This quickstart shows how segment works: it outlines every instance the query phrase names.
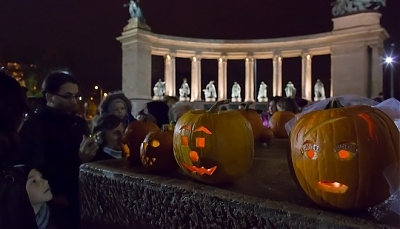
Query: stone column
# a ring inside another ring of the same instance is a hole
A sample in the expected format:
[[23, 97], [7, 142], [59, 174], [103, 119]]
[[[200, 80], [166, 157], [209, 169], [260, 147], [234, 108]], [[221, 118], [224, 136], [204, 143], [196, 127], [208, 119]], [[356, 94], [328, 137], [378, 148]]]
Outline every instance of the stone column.
[[383, 91], [383, 68], [382, 64], [383, 54], [383, 44], [377, 44], [379, 45], [375, 45], [371, 46], [372, 50], [372, 54], [371, 63], [372, 64], [371, 69], [371, 93], [370, 97], [373, 98], [379, 95], [379, 93]]
[[252, 58], [246, 58], [245, 63], [245, 102], [254, 102], [254, 59]]
[[223, 100], [227, 99], [227, 60], [223, 58], [219, 58], [218, 63], [218, 100]]
[[164, 71], [165, 77], [165, 86], [166, 90], [165, 95], [172, 96], [176, 96], [176, 83], [175, 64], [175, 58], [176, 57], [169, 54], [164, 56], [165, 62], [165, 73]]
[[[353, 94], [362, 96], [367, 97], [370, 92], [368, 92], [368, 57], [367, 46], [361, 42], [356, 43], [350, 43], [338, 45], [334, 45], [331, 50], [331, 92], [332, 96], [338, 96], [350, 94]], [[383, 87], [380, 84], [379, 88]]]
[[202, 91], [201, 86], [201, 62], [200, 58], [196, 57], [192, 57], [191, 60], [191, 101], [201, 101], [201, 95]]
[[282, 96], [282, 59], [280, 56], [276, 55], [273, 58], [273, 96]]
[[312, 101], [312, 59], [311, 55], [307, 54], [303, 54], [302, 57], [302, 98], [306, 99], [307, 100]]

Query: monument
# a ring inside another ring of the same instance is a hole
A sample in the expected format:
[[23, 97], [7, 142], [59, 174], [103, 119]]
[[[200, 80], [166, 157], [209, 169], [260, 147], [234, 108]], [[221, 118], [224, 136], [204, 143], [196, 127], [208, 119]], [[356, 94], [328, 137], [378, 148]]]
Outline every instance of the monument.
[[190, 92], [190, 88], [186, 78], [185, 79], [184, 77], [183, 82], [179, 90], [179, 100], [182, 101], [190, 101], [190, 96], [189, 98]]
[[242, 101], [241, 96], [241, 88], [239, 84], [235, 81], [232, 87], [231, 100], [233, 102], [240, 102]]
[[210, 81], [206, 86], [206, 87], [203, 91], [205, 95], [205, 101], [208, 102], [215, 102], [217, 97], [216, 89], [214, 85], [214, 81]]
[[294, 84], [290, 81], [289, 81], [286, 86], [285, 91], [286, 97], [295, 98], [297, 90], [296, 89], [294, 86]]
[[129, 13], [131, 17], [128, 22], [130, 23], [124, 28], [124, 30], [128, 30], [134, 28], [139, 28], [147, 30], [151, 30], [151, 29], [146, 23], [146, 21], [142, 13], [142, 11], [139, 5], [139, 0], [133, 1], [135, 0], [130, 0], [130, 2], [126, 4], [124, 4], [124, 7], [128, 7], [129, 11]]
[[153, 90], [154, 93], [153, 100], [162, 100], [163, 97], [165, 93], [165, 82], [163, 82], [160, 78], [157, 83], [154, 85]]
[[262, 81], [260, 85], [257, 98], [258, 102], [268, 102], [267, 91], [267, 84], [266, 84]]
[[319, 78], [318, 80], [317, 78], [317, 81], [314, 87], [314, 101], [326, 100], [324, 99], [326, 99], [324, 85]]

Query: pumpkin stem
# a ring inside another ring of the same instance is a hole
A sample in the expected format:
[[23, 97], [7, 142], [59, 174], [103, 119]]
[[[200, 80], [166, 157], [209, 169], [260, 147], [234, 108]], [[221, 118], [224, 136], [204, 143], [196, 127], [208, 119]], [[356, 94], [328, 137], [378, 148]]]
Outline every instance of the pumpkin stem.
[[253, 102], [247, 102], [244, 109], [247, 111], [248, 111], [251, 104], [253, 104]]
[[224, 104], [228, 104], [232, 101], [228, 99], [229, 100], [221, 100], [216, 102], [207, 112], [210, 113], [217, 113], [220, 109], [219, 110], [220, 105]]
[[340, 108], [343, 107], [343, 106], [338, 99], [335, 98], [333, 99], [326, 105], [325, 110], [328, 109], [336, 108]]

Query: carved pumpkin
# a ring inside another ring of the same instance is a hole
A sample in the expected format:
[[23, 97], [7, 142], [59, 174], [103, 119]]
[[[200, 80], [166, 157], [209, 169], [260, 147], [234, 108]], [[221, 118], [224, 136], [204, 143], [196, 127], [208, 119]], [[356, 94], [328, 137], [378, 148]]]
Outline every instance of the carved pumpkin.
[[259, 142], [263, 143], [267, 143], [271, 141], [274, 137], [274, 133], [273, 133], [272, 129], [265, 127], [263, 127], [259, 140]]
[[250, 167], [252, 162], [254, 151], [254, 141], [251, 127], [249, 122], [241, 115], [235, 111], [219, 111], [219, 105], [229, 103], [229, 99], [223, 101], [219, 101], [208, 110], [197, 110], [189, 111], [180, 118], [176, 124], [174, 134], [174, 153], [176, 161], [184, 173], [206, 183], [215, 184], [229, 183], [234, 181], [238, 177], [246, 173]]
[[163, 125], [161, 130], [148, 133], [145, 138], [141, 146], [141, 154], [140, 154], [142, 165], [146, 167], [150, 172], [168, 172], [172, 171], [178, 167], [173, 153], [173, 129], [171, 129], [169, 124], [165, 124], [167, 125]]
[[[393, 167], [398, 168], [400, 162], [399, 143], [399, 132], [394, 123], [385, 113], [378, 109], [361, 105], [346, 107], [341, 107], [340, 102], [333, 100], [325, 110], [311, 112], [304, 115], [297, 120], [290, 133], [290, 153], [288, 153], [288, 161], [289, 167], [296, 182], [312, 201], [324, 207], [342, 209], [363, 209], [380, 203], [390, 196], [389, 185], [384, 176], [384, 170]], [[394, 176], [399, 180], [399, 170]]]
[[274, 132], [274, 136], [277, 138], [288, 138], [288, 135], [285, 128], [285, 124], [295, 117], [295, 115], [293, 112], [287, 111], [276, 111], [271, 117], [269, 121], [269, 125], [273, 132]]
[[261, 117], [254, 109], [250, 109], [249, 107], [252, 103], [250, 102], [246, 104], [244, 109], [241, 109], [237, 110], [237, 112], [244, 116], [246, 119], [250, 124], [252, 128], [254, 140], [255, 142], [259, 140], [261, 133], [263, 129], [263, 125]]
[[148, 133], [150, 132], [159, 130], [158, 126], [152, 122], [148, 122], [146, 118], [144, 120], [140, 121], [138, 120], [131, 123], [128, 127], [126, 131], [126, 133], [123, 139], [123, 143], [127, 145], [129, 149], [129, 154], [128, 161], [132, 163], [133, 164], [139, 164], [141, 163], [140, 156], [140, 150], [141, 144]]

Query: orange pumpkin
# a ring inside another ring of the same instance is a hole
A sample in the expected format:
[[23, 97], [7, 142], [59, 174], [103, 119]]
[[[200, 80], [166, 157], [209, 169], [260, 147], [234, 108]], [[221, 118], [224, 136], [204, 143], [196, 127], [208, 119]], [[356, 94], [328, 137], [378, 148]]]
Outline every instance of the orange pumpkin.
[[287, 111], [276, 111], [271, 117], [269, 121], [269, 125], [273, 132], [274, 132], [274, 136], [277, 138], [288, 138], [288, 135], [285, 128], [285, 124], [295, 117], [295, 115], [293, 112]]
[[[372, 107], [361, 105], [346, 107], [342, 107], [338, 101], [333, 100], [325, 110], [311, 112], [304, 115], [296, 121], [290, 133], [290, 151], [288, 155], [288, 164], [295, 181], [308, 196], [313, 201], [319, 205], [324, 207], [340, 209], [363, 209], [380, 203], [390, 196], [388, 183], [384, 176], [384, 170], [391, 168], [400, 168], [399, 132], [394, 123], [385, 113], [378, 109]], [[400, 180], [400, 174], [398, 170], [393, 175], [395, 180]]]
[[140, 154], [142, 165], [147, 168], [151, 172], [170, 172], [178, 168], [173, 152], [173, 130], [168, 123], [167, 125], [163, 125], [161, 130], [148, 133], [145, 138], [141, 146], [141, 154]]
[[253, 103], [251, 102], [246, 103], [246, 104], [244, 109], [241, 109], [237, 110], [237, 112], [244, 116], [246, 119], [250, 124], [252, 128], [254, 139], [255, 142], [258, 141], [261, 135], [261, 133], [263, 129], [263, 125], [262, 120], [260, 114], [258, 114], [256, 110], [248, 108]]
[[263, 127], [259, 140], [259, 142], [263, 143], [267, 143], [271, 141], [274, 137], [274, 131], [273, 133], [272, 129], [265, 127]]
[[129, 149], [129, 154], [128, 161], [132, 163], [133, 164], [139, 164], [141, 163], [140, 156], [140, 150], [141, 144], [145, 138], [148, 133], [150, 132], [159, 130], [158, 126], [152, 122], [148, 122], [147, 119], [145, 119], [141, 121], [138, 120], [131, 123], [128, 127], [126, 131], [126, 133], [123, 139], [123, 143], [127, 145]]
[[174, 134], [174, 153], [176, 161], [184, 173], [194, 178], [206, 183], [215, 184], [230, 183], [249, 170], [252, 162], [254, 151], [254, 140], [250, 123], [241, 115], [236, 111], [232, 110], [228, 111], [219, 111], [219, 105], [230, 102], [228, 99], [223, 101], [219, 101], [207, 111], [205, 110], [193, 110], [186, 113], [180, 118], [176, 124]]

